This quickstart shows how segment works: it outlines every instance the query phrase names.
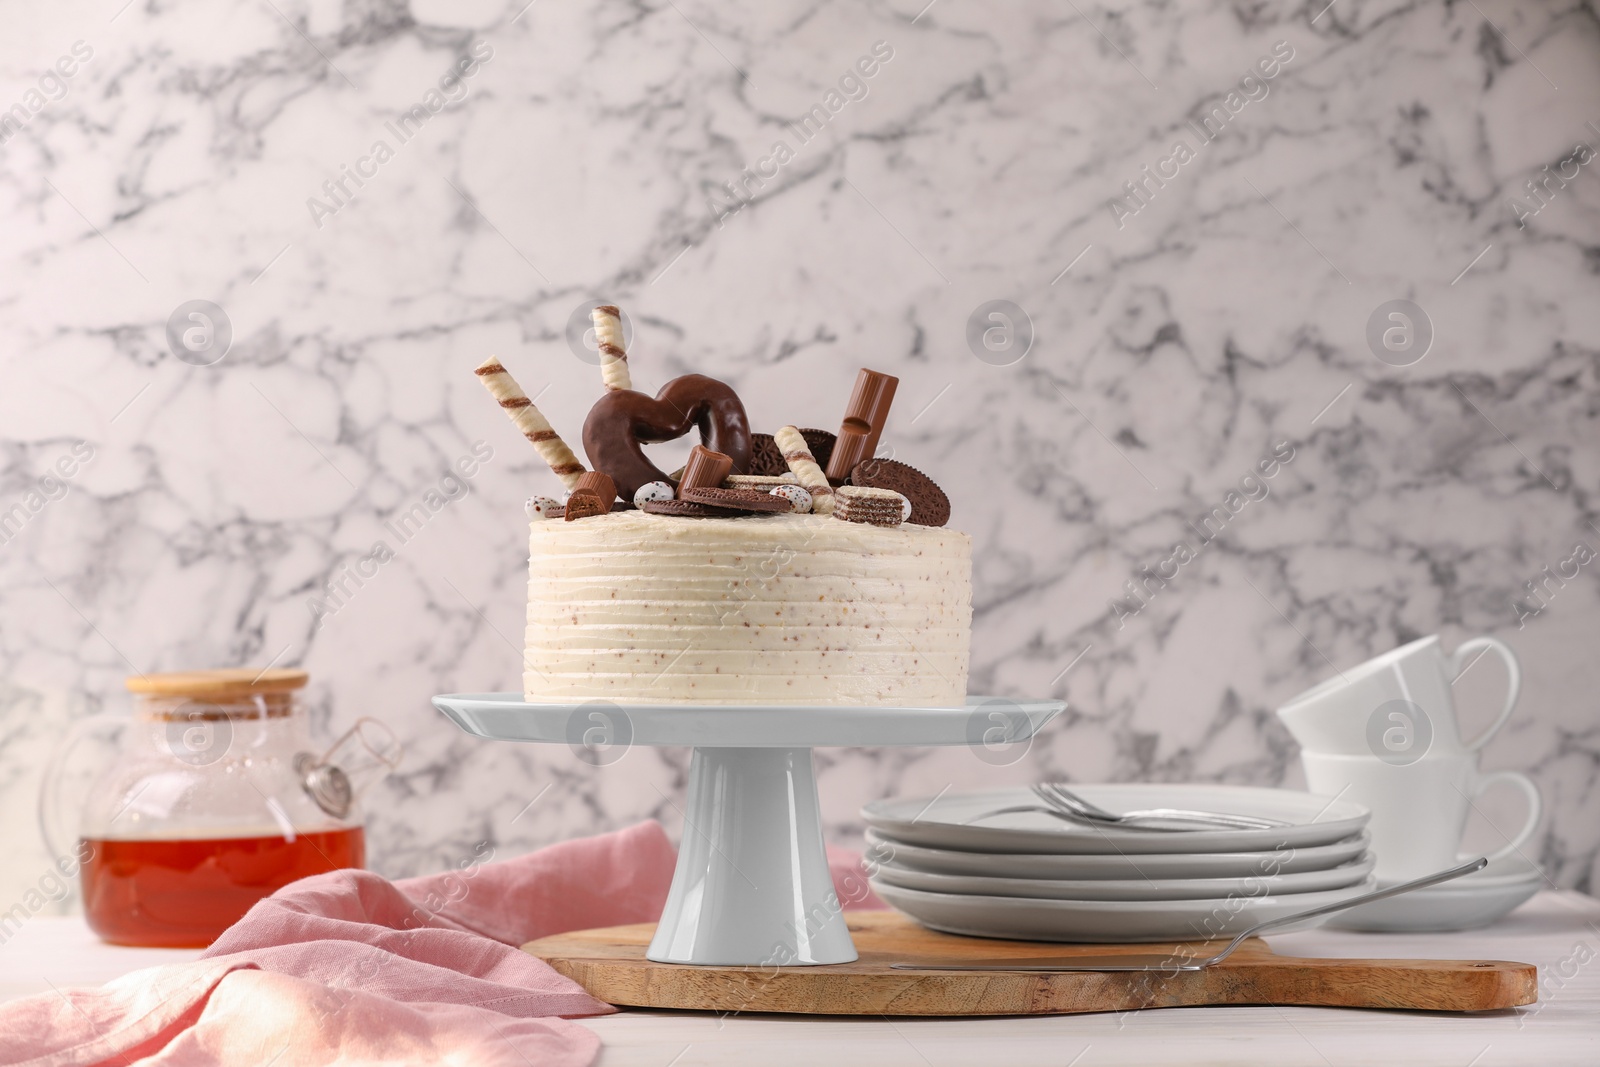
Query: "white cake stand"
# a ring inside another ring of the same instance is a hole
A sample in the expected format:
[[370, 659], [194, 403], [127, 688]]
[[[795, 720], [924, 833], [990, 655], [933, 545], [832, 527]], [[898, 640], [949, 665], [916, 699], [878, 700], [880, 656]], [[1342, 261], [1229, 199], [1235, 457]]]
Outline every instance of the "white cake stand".
[[1065, 707], [1061, 701], [970, 697], [964, 707], [914, 707], [619, 705], [602, 699], [579, 704], [524, 703], [519, 693], [436, 695], [433, 703], [467, 733], [495, 740], [568, 744], [591, 763], [611, 762], [595, 753], [621, 753], [631, 746], [693, 746], [682, 846], [666, 904], [647, 956], [657, 962], [734, 966], [849, 963], [857, 958], [835, 893], [826, 858], [811, 750], [816, 747], [911, 746], [969, 746], [991, 762], [1013, 762], [990, 754], [1029, 739]]

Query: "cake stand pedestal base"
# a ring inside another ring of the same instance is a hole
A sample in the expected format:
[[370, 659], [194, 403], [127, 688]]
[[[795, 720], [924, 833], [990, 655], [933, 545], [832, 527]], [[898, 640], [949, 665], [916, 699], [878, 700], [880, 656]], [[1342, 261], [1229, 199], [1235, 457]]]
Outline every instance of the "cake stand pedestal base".
[[467, 732], [486, 739], [567, 744], [578, 758], [604, 767], [633, 746], [685, 746], [693, 748], [682, 844], [665, 907], [646, 954], [649, 962], [740, 967], [849, 964], [858, 958], [827, 865], [811, 751], [816, 747], [967, 746], [986, 764], [1007, 766], [1021, 759], [1036, 732], [1065, 708], [1061, 701], [970, 696], [958, 707], [651, 705], [620, 705], [603, 699], [564, 704], [526, 702], [516, 693], [436, 695], [434, 705]]
[[764, 965], [848, 963], [857, 959], [826, 859], [818, 797], [810, 748], [695, 748], [691, 761], [683, 837], [669, 897], [646, 955], [655, 962], [737, 965], [758, 961]]

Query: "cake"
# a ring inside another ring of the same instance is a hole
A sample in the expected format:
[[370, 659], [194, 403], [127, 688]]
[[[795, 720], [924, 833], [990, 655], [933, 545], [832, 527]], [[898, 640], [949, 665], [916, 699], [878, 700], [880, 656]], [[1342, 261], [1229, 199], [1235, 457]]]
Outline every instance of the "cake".
[[529, 702], [608, 700], [624, 703], [956, 706], [966, 695], [971, 612], [970, 537], [956, 530], [907, 524], [883, 527], [811, 514], [689, 519], [628, 509], [578, 521], [531, 520], [524, 693]]
[[[945, 528], [950, 502], [929, 477], [901, 462], [873, 459], [897, 380], [866, 369], [859, 374], [838, 435], [786, 426], [772, 435], [750, 433], [741, 401], [727, 384], [692, 373], [670, 381], [654, 398], [633, 390], [617, 308], [603, 305], [592, 312], [606, 392], [589, 413], [582, 435], [588, 470], [493, 357], [475, 372], [568, 489], [564, 501], [539, 496], [529, 500], [529, 585], [522, 693], [527, 702], [569, 704], [600, 700], [621, 704], [959, 706], [965, 703], [971, 626], [971, 541], [965, 533]], [[680, 437], [695, 428], [701, 437], [684, 469], [669, 476], [652, 465], [640, 445]]]

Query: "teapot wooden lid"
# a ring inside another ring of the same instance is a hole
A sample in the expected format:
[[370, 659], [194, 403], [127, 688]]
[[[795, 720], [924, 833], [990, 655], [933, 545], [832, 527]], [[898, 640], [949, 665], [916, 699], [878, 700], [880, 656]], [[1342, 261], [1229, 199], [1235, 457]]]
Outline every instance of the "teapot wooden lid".
[[284, 668], [228, 668], [220, 669], [158, 673], [130, 676], [125, 681], [126, 688], [133, 693], [153, 696], [216, 700], [249, 697], [259, 694], [281, 693], [302, 688], [307, 684], [310, 675], [304, 670]]

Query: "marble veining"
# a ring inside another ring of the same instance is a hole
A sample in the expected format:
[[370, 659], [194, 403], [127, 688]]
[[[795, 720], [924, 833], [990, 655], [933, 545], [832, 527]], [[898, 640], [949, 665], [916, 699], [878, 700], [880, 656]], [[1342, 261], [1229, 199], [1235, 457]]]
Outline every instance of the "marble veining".
[[[1070, 712], [1024, 753], [987, 761], [968, 749], [818, 752], [826, 823], [848, 842], [867, 799], [1042, 776], [1302, 784], [1293, 746], [1271, 709], [1332, 671], [1420, 635], [1499, 635], [1515, 647], [1527, 673], [1521, 709], [1486, 761], [1530, 772], [1551, 811], [1531, 853], [1559, 885], [1593, 891], [1600, 876], [1599, 570], [1565, 563], [1599, 545], [1600, 193], [1584, 153], [1600, 145], [1600, 31], [1592, 8], [1551, 3], [1043, 4], [783, 2], [747, 11], [704, 3], [398, 2], [168, 5], [112, 1], [19, 9], [0, 41], [0, 362], [0, 811], [0, 911], [45, 869], [32, 817], [40, 765], [73, 719], [126, 706], [120, 679], [136, 670], [266, 663], [307, 667], [317, 725], [329, 739], [360, 714], [382, 716], [409, 746], [405, 766], [368, 796], [373, 865], [399, 876], [470, 858], [481, 841], [512, 851], [653, 816], [680, 827], [687, 752], [637, 749], [596, 768], [563, 748], [485, 744], [454, 730], [428, 704], [434, 692], [517, 689], [527, 567], [523, 499], [560, 486], [484, 396], [471, 368], [497, 354], [571, 442], [601, 385], [591, 354], [568, 347], [568, 316], [602, 297], [630, 314], [634, 382], [648, 391], [691, 369], [734, 384], [758, 428], [836, 424], [859, 365], [902, 378], [884, 447], [936, 477], [974, 543], [973, 692], [1068, 698]], [[1433, 341], [1420, 361], [1382, 361], [1368, 341], [1369, 317], [1393, 299], [1425, 309]], [[194, 299], [223, 308], [232, 343], [221, 359], [176, 356], [168, 317]], [[969, 345], [968, 317], [997, 298], [1024, 309], [1005, 354]], [[1468, 716], [1487, 716], [1503, 681], [1486, 662], [1456, 686]], [[1487, 795], [1480, 807], [1509, 831], [1521, 823], [1513, 798]], [[1221, 505], [1230, 519], [1204, 544], [1192, 525]], [[1271, 478], [1257, 464], [1290, 449]]]

